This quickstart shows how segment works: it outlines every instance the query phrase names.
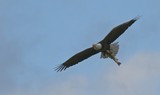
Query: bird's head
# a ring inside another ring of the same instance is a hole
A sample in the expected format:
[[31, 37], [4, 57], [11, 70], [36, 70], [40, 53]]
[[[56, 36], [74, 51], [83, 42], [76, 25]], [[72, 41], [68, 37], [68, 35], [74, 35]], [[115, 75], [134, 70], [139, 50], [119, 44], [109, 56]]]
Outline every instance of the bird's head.
[[99, 50], [102, 49], [102, 45], [99, 43], [95, 44], [92, 45], [95, 50]]

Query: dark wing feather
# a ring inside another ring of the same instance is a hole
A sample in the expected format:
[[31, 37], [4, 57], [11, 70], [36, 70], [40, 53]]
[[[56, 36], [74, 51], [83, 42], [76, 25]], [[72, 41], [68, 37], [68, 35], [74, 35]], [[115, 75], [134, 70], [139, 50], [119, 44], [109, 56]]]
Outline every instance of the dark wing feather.
[[65, 62], [59, 66], [55, 68], [57, 69], [54, 69], [58, 72], [59, 71], [65, 70], [67, 68], [73, 65], [78, 64], [78, 62], [84, 61], [83, 60], [88, 58], [93, 55], [99, 52], [100, 51], [95, 50], [91, 47], [92, 48], [89, 48], [81, 52], [80, 52], [73, 56]]
[[138, 19], [140, 18], [138, 17], [137, 17], [133, 19], [118, 26], [112, 29], [110, 33], [101, 41], [101, 43], [106, 44], [110, 44], [114, 41], [122, 34], [127, 30], [129, 26], [130, 26]]

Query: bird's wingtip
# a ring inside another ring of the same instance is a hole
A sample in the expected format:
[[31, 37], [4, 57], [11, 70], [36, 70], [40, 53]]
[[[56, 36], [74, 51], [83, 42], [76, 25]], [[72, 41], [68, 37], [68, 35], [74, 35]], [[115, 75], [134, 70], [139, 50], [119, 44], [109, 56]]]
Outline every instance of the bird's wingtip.
[[55, 71], [60, 72], [66, 69], [67, 67], [62, 64], [63, 65], [60, 65], [56, 67], [55, 66]]
[[139, 15], [134, 18], [133, 19], [133, 20], [137, 20], [141, 18], [143, 16]]

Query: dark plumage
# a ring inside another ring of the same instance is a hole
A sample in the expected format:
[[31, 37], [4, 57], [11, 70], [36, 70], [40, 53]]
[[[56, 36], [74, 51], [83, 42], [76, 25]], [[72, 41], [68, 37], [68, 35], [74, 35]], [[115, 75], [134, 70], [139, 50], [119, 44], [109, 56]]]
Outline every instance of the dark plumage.
[[119, 25], [111, 30], [111, 31], [103, 40], [99, 42], [99, 46], [97, 43], [96, 46], [97, 46], [96, 48], [93, 44], [93, 46], [78, 53], [73, 56], [65, 62], [57, 67], [56, 68], [55, 70], [58, 72], [59, 71], [65, 70], [65, 69], [78, 63], [90, 57], [91, 56], [100, 52], [102, 52], [102, 54], [109, 53], [108, 57], [109, 56], [112, 59], [119, 65], [120, 65], [120, 62], [118, 62], [118, 58], [117, 60], [114, 55], [113, 57], [111, 53], [110, 55], [110, 51], [109, 52], [106, 50], [110, 50], [110, 45], [113, 42], [122, 34], [127, 30], [129, 26], [130, 26], [140, 17], [135, 17], [137, 18], [134, 18], [124, 23]]

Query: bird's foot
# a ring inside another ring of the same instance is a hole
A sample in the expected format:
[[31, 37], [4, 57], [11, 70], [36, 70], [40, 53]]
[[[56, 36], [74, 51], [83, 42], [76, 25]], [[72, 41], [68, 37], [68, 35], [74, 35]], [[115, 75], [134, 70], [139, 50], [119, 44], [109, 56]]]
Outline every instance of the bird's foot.
[[121, 64], [121, 62], [116, 62], [118, 65], [119, 67]]

